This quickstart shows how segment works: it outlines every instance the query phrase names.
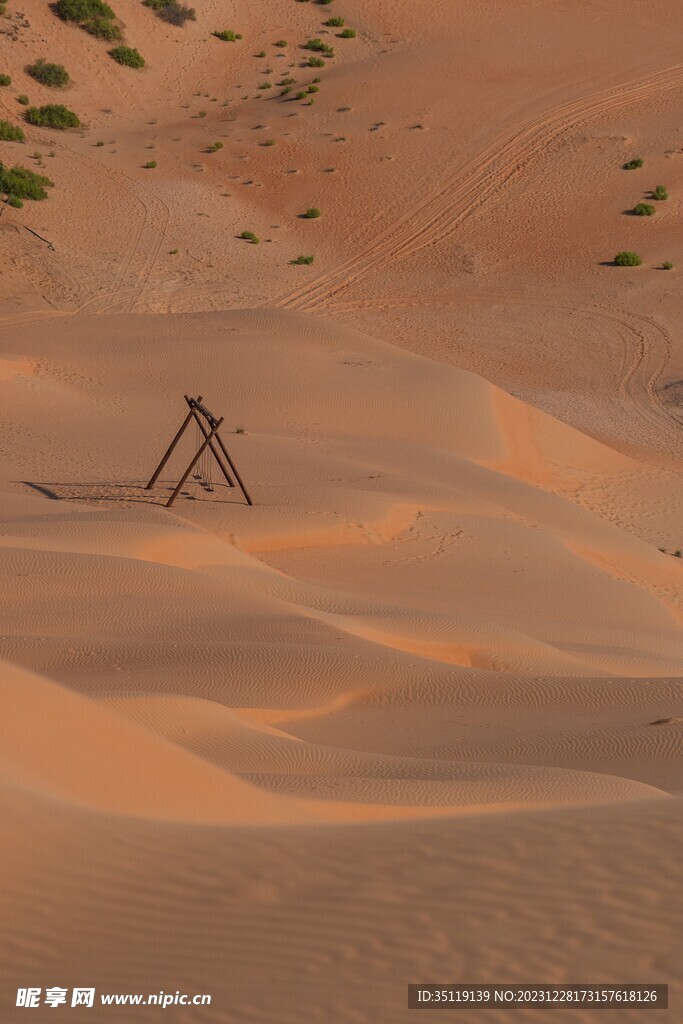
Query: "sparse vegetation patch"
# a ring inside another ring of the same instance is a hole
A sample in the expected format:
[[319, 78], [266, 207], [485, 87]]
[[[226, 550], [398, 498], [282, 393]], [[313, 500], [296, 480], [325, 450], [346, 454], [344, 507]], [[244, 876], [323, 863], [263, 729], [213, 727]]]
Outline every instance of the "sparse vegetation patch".
[[11, 85], [11, 76], [4, 74], [0, 74], [0, 87], [7, 87]]
[[614, 263], [618, 266], [638, 266], [642, 264], [642, 258], [637, 254], [631, 251], [621, 251], [614, 256]]
[[249, 230], [245, 230], [241, 232], [240, 238], [249, 242], [255, 245], [259, 244], [260, 240], [257, 235], [253, 232]]
[[0, 120], [0, 141], [13, 141], [22, 142], [24, 139], [24, 133], [21, 127], [4, 120]]
[[668, 199], [669, 197], [668, 191], [664, 185], [656, 185], [655, 189], [654, 189], [652, 194], [652, 198], [658, 201], [663, 201]]
[[61, 130], [79, 127], [81, 122], [75, 113], [62, 104], [50, 104], [39, 107], [29, 107], [26, 112], [26, 118], [29, 123], [41, 127], [46, 127]]
[[109, 51], [110, 55], [118, 63], [125, 66], [138, 69], [145, 66], [145, 60], [137, 49], [122, 45]]
[[49, 87], [58, 88], [66, 86], [69, 81], [69, 76], [67, 71], [62, 65], [48, 62], [45, 59], [41, 58], [34, 63], [26, 68], [28, 74], [41, 84]]
[[196, 13], [194, 8], [185, 5], [176, 0], [143, 0], [143, 4], [155, 11], [162, 20], [172, 25], [181, 26], [188, 20], [196, 21]]
[[21, 199], [42, 200], [47, 198], [47, 188], [53, 187], [53, 182], [45, 176], [36, 173], [22, 166], [16, 166], [10, 169], [0, 163], [0, 192], [8, 197], [12, 206], [11, 198]]
[[236, 41], [242, 39], [242, 35], [231, 30], [224, 30], [220, 31], [214, 31], [212, 34], [223, 41]]
[[631, 170], [639, 168], [643, 166], [644, 162], [642, 158], [635, 158], [623, 164], [623, 170]]
[[654, 215], [655, 211], [655, 207], [648, 203], [640, 202], [634, 207], [633, 212], [636, 216], [650, 216]]

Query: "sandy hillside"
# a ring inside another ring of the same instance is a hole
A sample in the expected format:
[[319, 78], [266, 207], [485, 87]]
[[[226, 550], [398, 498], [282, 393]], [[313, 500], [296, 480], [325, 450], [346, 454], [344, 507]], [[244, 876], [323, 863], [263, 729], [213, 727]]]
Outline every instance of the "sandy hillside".
[[[36, 0], [20, 12], [12, 0], [0, 20], [0, 119], [23, 127], [25, 141], [0, 141], [0, 162], [50, 177], [46, 201], [0, 206], [0, 697], [2, 1024], [26, 1019], [14, 1002], [18, 986], [96, 986], [98, 993], [211, 993], [212, 1005], [166, 1008], [170, 1022], [392, 1024], [413, 1018], [405, 1007], [408, 982], [669, 983], [672, 1006], [680, 1005], [680, 886], [683, 617], [681, 266], [683, 15], [662, 0], [437, 0], [425, 9], [406, 0], [197, 2], [196, 18], [177, 28], [136, 0], [113, 3], [125, 42], [146, 58], [141, 70], [116, 64], [105, 44]], [[186, 412], [183, 394], [199, 395], [224, 420], [222, 435], [255, 505], [219, 476], [189, 481], [171, 510], [164, 506], [198, 440], [192, 427], [151, 491], [144, 486]], [[65, 103], [82, 124], [66, 132], [25, 123], [28, 104]], [[64, 64], [71, 78], [62, 90], [38, 84], [26, 68], [40, 57]], [[154, 1010], [94, 1006], [90, 1021], [143, 1020]], [[662, 182], [669, 192], [650, 218], [629, 213]], [[539, 1022], [539, 1012], [491, 1010], [494, 1024]], [[318, 36], [336, 54], [313, 68], [303, 43]], [[618, 250], [638, 251], [640, 267], [615, 267]], [[592, 1020], [591, 1011], [557, 1011], [557, 1023]], [[628, 1021], [650, 1021], [651, 1011], [631, 1009]], [[229, 28], [242, 38], [225, 42], [211, 33]]]

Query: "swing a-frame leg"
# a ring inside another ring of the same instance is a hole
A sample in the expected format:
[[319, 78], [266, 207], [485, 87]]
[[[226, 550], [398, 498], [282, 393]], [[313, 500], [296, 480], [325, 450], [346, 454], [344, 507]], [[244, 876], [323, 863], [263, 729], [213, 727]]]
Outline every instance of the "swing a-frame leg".
[[145, 488], [153, 488], [159, 476], [175, 449], [188, 426], [194, 420], [203, 436], [203, 441], [166, 504], [169, 508], [176, 499], [192, 470], [207, 449], [212, 453], [229, 487], [234, 487], [236, 481], [248, 505], [253, 505], [253, 501], [248, 493], [240, 475], [226, 448], [218, 431], [225, 418], [216, 419], [202, 404], [202, 395], [195, 398], [185, 395], [185, 400], [189, 408], [187, 415]]

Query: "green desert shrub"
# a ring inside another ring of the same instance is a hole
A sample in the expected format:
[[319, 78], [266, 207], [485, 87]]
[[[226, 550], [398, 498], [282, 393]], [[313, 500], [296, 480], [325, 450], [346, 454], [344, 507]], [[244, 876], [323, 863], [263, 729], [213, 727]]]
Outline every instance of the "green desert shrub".
[[0, 74], [0, 86], [7, 87], [11, 85], [11, 76], [4, 74]]
[[53, 182], [45, 176], [36, 173], [22, 166], [16, 166], [10, 169], [0, 163], [0, 193], [21, 199], [42, 200], [47, 198], [47, 187], [53, 187]]
[[296, 265], [311, 265], [314, 261], [314, 255], [300, 255], [295, 259], [291, 260], [290, 263]]
[[20, 142], [24, 140], [24, 133], [21, 127], [14, 125], [9, 122], [4, 120], [0, 120], [0, 141], [15, 141]]
[[642, 264], [642, 258], [637, 254], [631, 251], [621, 251], [614, 256], [614, 263], [618, 266], [638, 266]]
[[275, 41], [273, 45], [280, 48], [284, 48], [288, 45], [287, 41], [283, 39], [278, 39], [280, 40]]
[[19, 209], [23, 208], [24, 204], [23, 200], [17, 197], [12, 195], [7, 197], [7, 203], [12, 207]]
[[96, 18], [82, 26], [87, 32], [96, 38], [106, 42], [116, 42], [122, 39], [122, 32], [119, 26], [114, 22], [104, 18]]
[[258, 58], [262, 58], [266, 57], [266, 51], [264, 50], [260, 50], [255, 56]]
[[329, 27], [343, 27], [345, 22], [343, 17], [339, 16], [335, 16], [328, 19], [324, 24]]
[[660, 201], [667, 200], [669, 197], [668, 191], [664, 185], [657, 185], [653, 191], [652, 195], [653, 199]]
[[321, 215], [321, 209], [314, 207], [309, 207], [303, 215], [304, 218], [309, 219], [318, 219]]
[[648, 203], [640, 202], [633, 209], [633, 213], [637, 216], [650, 216], [654, 215], [655, 211], [655, 207]]
[[50, 104], [39, 107], [29, 107], [26, 112], [26, 118], [29, 123], [37, 126], [63, 130], [80, 126], [80, 121], [77, 115], [62, 104]]
[[668, 261], [664, 261], [662, 265], [662, 269], [667, 270], [672, 270], [674, 266], [672, 262], [667, 260]]
[[58, 0], [57, 11], [62, 20], [83, 24], [97, 18], [112, 20], [116, 17], [111, 7], [103, 0]]
[[630, 170], [639, 168], [643, 166], [644, 162], [642, 158], [635, 158], [623, 164], [623, 170]]
[[28, 74], [41, 84], [47, 86], [57, 88], [63, 87], [67, 85], [69, 81], [69, 76], [67, 71], [62, 65], [48, 62], [44, 59], [40, 58], [34, 64], [27, 67]]
[[258, 237], [255, 233], [249, 230], [245, 230], [240, 233], [240, 238], [249, 242], [255, 245], [259, 244], [260, 239]]
[[325, 66], [325, 61], [321, 58], [313, 56], [308, 59], [308, 66], [317, 68]]
[[303, 100], [306, 96], [306, 92], [304, 91], [298, 91], [295, 95], [295, 99], [298, 100]]
[[313, 84], [308, 86], [307, 91], [310, 95], [311, 94], [319, 92], [319, 87]]
[[24, 94], [17, 95], [17, 102], [22, 105], [27, 106], [29, 102], [28, 96]]
[[242, 35], [231, 30], [224, 30], [220, 31], [214, 31], [212, 34], [223, 41], [236, 41], [242, 39]]
[[339, 33], [339, 37], [345, 39], [349, 39], [356, 38], [357, 33], [355, 29], [349, 27], [343, 29], [341, 33]]
[[157, 166], [157, 162], [153, 160], [152, 160], [143, 165], [144, 169], [155, 169]]
[[258, 87], [259, 90], [264, 91], [262, 90], [267, 90], [272, 88], [272, 83], [268, 82], [262, 82]]
[[118, 63], [125, 66], [138, 69], [144, 67], [145, 63], [144, 59], [137, 49], [121, 45], [109, 51], [110, 55]]
[[321, 53], [326, 57], [330, 57], [334, 56], [334, 51], [331, 46], [319, 38], [311, 38], [304, 44], [304, 48], [311, 51]]

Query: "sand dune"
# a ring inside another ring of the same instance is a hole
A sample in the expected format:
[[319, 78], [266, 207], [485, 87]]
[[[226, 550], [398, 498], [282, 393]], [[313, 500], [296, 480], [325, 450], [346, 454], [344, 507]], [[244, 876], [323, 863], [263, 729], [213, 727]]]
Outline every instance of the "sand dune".
[[[1, 15], [0, 119], [24, 126], [25, 142], [0, 141], [0, 161], [50, 176], [49, 199], [0, 209], [0, 754], [2, 1024], [25, 1019], [13, 999], [19, 985], [94, 985], [102, 992], [209, 992], [212, 1005], [166, 1008], [171, 1022], [383, 1024], [407, 1019], [405, 985], [421, 981], [670, 983], [672, 1008], [681, 1001], [677, 907], [683, 661], [680, 288], [682, 191], [680, 13], [664, 0], [494, 0], [420, 5], [399, 1], [201, 3], [183, 28], [169, 24], [138, 0], [113, 2], [126, 41], [146, 57], [143, 70], [118, 65], [104, 44], [42, 3]], [[145, 484], [185, 414], [183, 394], [203, 395], [254, 500], [253, 508], [219, 476], [189, 480], [171, 510], [164, 506], [198, 441], [191, 429], [151, 491]], [[61, 132], [26, 124], [22, 93], [34, 104], [63, 102], [81, 118], [80, 129]], [[26, 67], [40, 56], [65, 63], [71, 80], [62, 91], [37, 83]], [[670, 193], [649, 218], [629, 214], [662, 181]], [[91, 1020], [142, 1019], [144, 1012], [94, 1006]], [[314, 67], [304, 41], [319, 36], [336, 54]], [[499, 1024], [540, 1020], [532, 1010], [490, 1011]], [[621, 248], [640, 253], [641, 267], [611, 265]], [[558, 1012], [558, 1023], [593, 1018], [578, 1008]], [[345, 39], [330, 15], [357, 31]]]

